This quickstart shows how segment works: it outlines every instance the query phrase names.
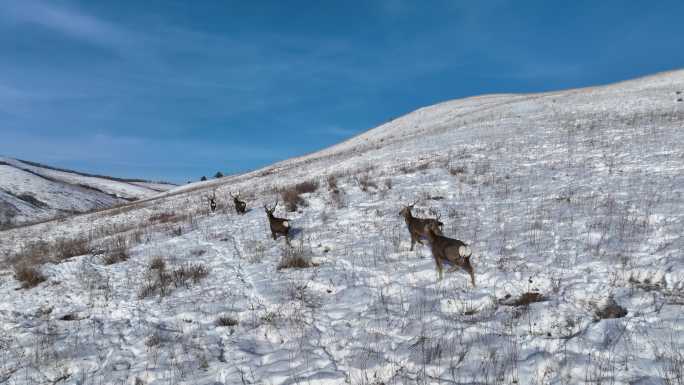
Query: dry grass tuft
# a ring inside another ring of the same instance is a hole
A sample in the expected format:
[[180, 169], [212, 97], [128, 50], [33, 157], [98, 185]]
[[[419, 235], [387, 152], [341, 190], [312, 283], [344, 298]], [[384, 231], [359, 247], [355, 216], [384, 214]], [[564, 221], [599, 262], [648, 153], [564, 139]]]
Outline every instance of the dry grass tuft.
[[102, 260], [104, 265], [112, 265], [118, 263], [128, 261], [129, 257], [128, 251], [124, 248], [120, 248], [122, 249], [117, 249], [108, 251], [102, 256]]
[[298, 207], [307, 205], [305, 200], [300, 196], [303, 194], [316, 192], [320, 184], [316, 181], [306, 181], [287, 188], [281, 191], [281, 198], [285, 203], [287, 211], [292, 212], [297, 211]]
[[187, 264], [189, 265], [182, 266], [173, 270], [173, 274], [172, 274], [175, 286], [178, 287], [182, 286], [189, 287], [188, 281], [192, 281], [194, 284], [199, 283], [203, 279], [207, 277], [209, 273], [209, 269], [205, 265], [199, 264]]
[[501, 304], [511, 306], [527, 306], [532, 303], [541, 302], [545, 301], [546, 299], [541, 293], [535, 292], [526, 292], [521, 295], [517, 298], [513, 299], [509, 294], [503, 300], [499, 300]]
[[38, 268], [25, 264], [21, 265], [14, 266], [14, 275], [16, 280], [22, 283], [22, 288], [27, 289], [33, 288], [43, 282], [46, 281], [46, 277], [42, 274]]
[[368, 192], [372, 188], [377, 190], [378, 188], [377, 184], [373, 181], [371, 180], [369, 174], [365, 173], [360, 176], [355, 178], [356, 181], [360, 188], [363, 192]]
[[303, 269], [318, 266], [312, 262], [310, 256], [305, 249], [303, 241], [300, 240], [299, 244], [294, 247], [289, 247], [284, 249], [281, 260], [278, 266], [278, 270], [293, 268]]
[[237, 326], [239, 322], [235, 319], [229, 316], [220, 316], [220, 317], [216, 319], [215, 324], [216, 326], [221, 327], [230, 327]]
[[158, 256], [157, 257], [153, 257], [151, 261], [150, 260], [149, 269], [152, 270], [164, 270], [166, 267], [166, 263], [162, 257]]
[[174, 288], [184, 287], [189, 288], [191, 283], [197, 284], [209, 275], [209, 270], [205, 265], [199, 264], [189, 264], [175, 268], [167, 269], [167, 263], [160, 257], [156, 257], [151, 260], [146, 276], [146, 280], [138, 291], [138, 298], [143, 299], [158, 294], [161, 298], [169, 295]]

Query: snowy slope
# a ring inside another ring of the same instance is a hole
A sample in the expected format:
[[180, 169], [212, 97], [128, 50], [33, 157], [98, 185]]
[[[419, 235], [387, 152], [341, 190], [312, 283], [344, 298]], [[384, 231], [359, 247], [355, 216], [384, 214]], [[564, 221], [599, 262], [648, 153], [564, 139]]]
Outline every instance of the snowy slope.
[[45, 220], [61, 216], [108, 207], [151, 196], [175, 186], [168, 184], [100, 177], [65, 170], [61, 170], [0, 156], [0, 228], [15, 225]]
[[[417, 110], [331, 148], [242, 175], [185, 186], [122, 207], [0, 233], [0, 254], [8, 260], [29, 243], [87, 236], [94, 249], [113, 250], [125, 243], [130, 258], [107, 266], [102, 254], [80, 256], [39, 266], [48, 280], [31, 289], [21, 290], [9, 265], [0, 277], [0, 379], [12, 384], [46, 383], [207, 384], [586, 384], [674, 384], [682, 382], [684, 338], [682, 311], [684, 300], [684, 103], [676, 101], [684, 90], [684, 71], [676, 71], [608, 86], [531, 95], [491, 95], [447, 102]], [[446, 235], [466, 241], [473, 248], [477, 287], [472, 287], [463, 271], [454, 271], [438, 282], [428, 247], [418, 245], [413, 253], [399, 209], [418, 199], [416, 214], [440, 213]], [[318, 191], [302, 195], [307, 204], [291, 214], [279, 206], [276, 214], [289, 218], [294, 230], [293, 251], [282, 240], [272, 241], [261, 205], [275, 202], [276, 189], [311, 180], [319, 182]], [[315, 266], [303, 269], [277, 269], [283, 254], [310, 256]], [[206, 267], [208, 275], [196, 282], [180, 280], [172, 270], [193, 265]], [[148, 287], [164, 275], [149, 267], [158, 256], [166, 262], [170, 281], [164, 292]], [[233, 213], [228, 193], [241, 191], [251, 209], [243, 217]], [[604, 309], [613, 302], [626, 311], [624, 317], [607, 319]], [[205, 196], [216, 192], [220, 210], [209, 215]], [[327, 177], [335, 174], [340, 193], [330, 192]], [[525, 305], [515, 302], [522, 297], [542, 300]]]

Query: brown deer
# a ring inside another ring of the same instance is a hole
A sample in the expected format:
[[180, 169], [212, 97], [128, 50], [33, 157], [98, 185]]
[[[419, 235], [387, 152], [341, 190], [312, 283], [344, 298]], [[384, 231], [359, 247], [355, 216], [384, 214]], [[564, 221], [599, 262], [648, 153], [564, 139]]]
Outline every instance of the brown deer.
[[290, 225], [288, 219], [275, 217], [273, 214], [277, 206], [278, 202], [277, 199], [275, 204], [272, 208], [268, 208], [264, 203], [264, 208], [267, 214], [272, 235], [272, 236], [275, 241], [278, 235], [285, 235], [286, 243], [289, 244], [289, 237]]
[[423, 244], [420, 237], [427, 238], [427, 226], [432, 225], [439, 236], [443, 234], [441, 230], [443, 223], [439, 221], [439, 217], [435, 219], [431, 218], [421, 218], [413, 217], [411, 211], [417, 202], [404, 207], [399, 214], [403, 216], [408, 228], [411, 238], [411, 246], [410, 250], [413, 251], [416, 242]]
[[246, 210], [246, 202], [243, 201], [239, 199], [240, 195], [239, 190], [236, 196], [234, 196], [231, 192], [230, 195], [233, 200], [235, 209], [237, 214], [245, 214]]
[[474, 270], [470, 262], [472, 252], [469, 246], [460, 240], [449, 238], [437, 233], [438, 229], [434, 224], [427, 226], [428, 241], [430, 242], [431, 251], [436, 265], [438, 273], [438, 280], [443, 279], [443, 263], [453, 265], [447, 272], [452, 272], [459, 268], [465, 270], [470, 276], [473, 287], [476, 287], [474, 274]]

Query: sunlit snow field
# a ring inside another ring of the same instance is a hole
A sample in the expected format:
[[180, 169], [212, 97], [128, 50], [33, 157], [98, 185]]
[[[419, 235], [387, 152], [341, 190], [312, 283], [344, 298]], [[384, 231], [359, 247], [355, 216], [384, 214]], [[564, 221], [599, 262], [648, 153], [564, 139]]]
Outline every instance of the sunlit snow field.
[[[684, 103], [677, 101], [677, 91], [684, 91], [684, 70], [609, 86], [531, 95], [494, 95], [447, 102], [415, 111], [329, 149], [239, 176], [184, 186], [148, 200], [102, 212], [1, 232], [0, 309], [0, 384], [413, 384], [680, 384], [684, 382], [684, 239]], [[471, 244], [477, 286], [472, 288], [466, 273], [455, 270], [439, 282], [428, 245], [409, 251], [410, 239], [399, 210], [416, 200], [415, 216], [441, 216], [445, 235]], [[47, 280], [27, 290], [15, 279], [13, 266], [47, 258], [26, 253], [27, 248], [43, 240], [46, 256], [55, 251], [57, 239], [86, 239], [93, 253], [38, 265]], [[297, 212], [286, 212], [282, 199], [275, 214], [290, 219], [294, 232], [291, 250], [282, 238], [272, 241], [262, 205], [275, 203], [279, 190], [307, 180], [318, 184], [316, 191], [304, 194]], [[311, 260], [311, 267], [278, 269], [283, 257], [294, 254]], [[228, 194], [240, 191], [250, 210], [243, 216], [235, 214]], [[208, 274], [196, 280], [173, 277], [174, 268], [201, 268]], [[127, 250], [128, 259], [107, 266], [102, 257], [115, 246]], [[160, 284], [161, 269], [149, 266], [163, 259], [171, 278], [167, 286]], [[605, 318], [607, 305], [627, 310], [622, 318]], [[206, 197], [216, 192], [220, 210], [209, 214]], [[540, 302], [519, 301], [523, 296]]]

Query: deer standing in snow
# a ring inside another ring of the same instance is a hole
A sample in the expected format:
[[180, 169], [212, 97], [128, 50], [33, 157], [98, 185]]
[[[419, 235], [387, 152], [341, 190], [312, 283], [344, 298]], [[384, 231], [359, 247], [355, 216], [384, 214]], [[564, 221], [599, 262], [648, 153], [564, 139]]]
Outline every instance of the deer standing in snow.
[[287, 243], [289, 246], [289, 237], [290, 225], [288, 219], [275, 217], [273, 214], [277, 206], [278, 202], [277, 199], [275, 204], [272, 208], [268, 208], [265, 203], [263, 206], [268, 218], [271, 232], [274, 240], [276, 241], [277, 235], [284, 235]]
[[423, 244], [420, 238], [428, 238], [427, 231], [427, 226], [433, 226], [438, 235], [443, 235], [441, 230], [443, 223], [439, 221], [439, 217], [435, 219], [433, 218], [421, 218], [413, 217], [411, 210], [417, 202], [414, 202], [413, 204], [406, 206], [400, 211], [400, 215], [403, 216], [408, 228], [411, 238], [411, 246], [410, 250], [413, 251], [416, 242]]
[[240, 194], [239, 191], [235, 197], [231, 192], [230, 195], [233, 200], [236, 212], [236, 213], [240, 214], [244, 214], [246, 211], [246, 202], [243, 201], [238, 198], [240, 198]]
[[443, 279], [443, 263], [453, 265], [447, 272], [452, 272], [459, 268], [465, 270], [470, 276], [473, 287], [475, 287], [475, 283], [474, 270], [470, 262], [472, 252], [469, 246], [460, 240], [449, 238], [437, 233], [440, 230], [434, 225], [429, 225], [427, 228], [428, 241], [430, 242], [431, 251], [435, 262], [439, 280]]
[[216, 209], [217, 208], [216, 197], [215, 191], [214, 190], [211, 197], [207, 197], [207, 198], [209, 201], [210, 208], [213, 213]]

